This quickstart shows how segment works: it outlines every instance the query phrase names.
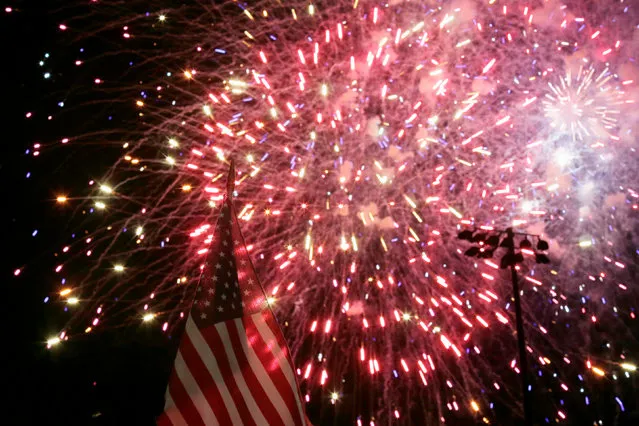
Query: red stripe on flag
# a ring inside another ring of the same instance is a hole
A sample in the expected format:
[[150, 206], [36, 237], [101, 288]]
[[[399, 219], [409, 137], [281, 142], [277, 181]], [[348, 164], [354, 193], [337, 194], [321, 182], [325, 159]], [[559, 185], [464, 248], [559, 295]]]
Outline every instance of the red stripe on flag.
[[174, 368], [174, 370], [170, 377], [168, 386], [170, 394], [175, 404], [175, 409], [178, 409], [189, 426], [201, 425], [205, 426], [203, 421], [194, 404], [190, 396], [182, 384]]
[[180, 352], [184, 360], [215, 415], [221, 425], [230, 425], [232, 422], [216, 383], [209, 373], [207, 368], [190, 339], [188, 331], [183, 335], [180, 347]]
[[157, 421], [157, 426], [188, 426], [186, 422], [182, 416], [179, 410], [176, 406], [170, 394], [169, 390], [168, 388], [165, 394], [165, 407], [164, 411]]
[[[233, 372], [231, 368], [221, 339], [214, 325], [203, 329], [199, 330], [208, 344], [217, 361], [221, 374], [235, 404], [243, 423], [247, 425], [253, 425], [257, 426], [249, 411], [243, 396], [240, 391], [233, 376]], [[216, 325], [219, 326], [226, 326], [224, 323]]]
[[269, 420], [269, 425], [284, 425], [284, 423], [271, 401], [265, 392], [250, 365], [239, 339], [243, 338], [246, 339], [246, 336], [239, 336], [237, 327], [234, 321], [226, 322], [230, 340], [243, 376], [254, 398], [265, 418]]
[[[299, 397], [296, 393], [297, 389], [292, 388], [286, 376], [280, 367], [279, 363], [272, 351], [271, 347], [280, 342], [266, 342], [258, 331], [254, 319], [259, 315], [254, 315], [242, 318], [243, 323], [246, 330], [248, 341], [268, 373], [285, 403], [295, 422], [295, 426], [302, 426], [304, 423], [299, 414], [299, 410], [295, 401]], [[263, 322], [267, 324], [266, 317], [273, 315], [268, 311], [264, 311], [259, 314], [262, 318]], [[286, 346], [279, 345], [282, 352], [287, 353]], [[275, 335], [281, 333], [278, 329]]]
[[[173, 424], [169, 418], [166, 412], [164, 412], [157, 418], [156, 425], [159, 426], [173, 426]], [[172, 409], [176, 409], [174, 406]]]

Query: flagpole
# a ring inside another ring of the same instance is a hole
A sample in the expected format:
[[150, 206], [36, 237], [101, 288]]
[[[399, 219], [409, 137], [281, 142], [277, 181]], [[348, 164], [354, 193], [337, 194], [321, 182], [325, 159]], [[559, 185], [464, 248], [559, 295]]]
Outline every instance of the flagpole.
[[235, 186], [235, 179], [236, 175], [235, 168], [235, 163], [233, 158], [230, 159], [229, 171], [227, 179], [227, 197], [229, 197], [232, 199]]

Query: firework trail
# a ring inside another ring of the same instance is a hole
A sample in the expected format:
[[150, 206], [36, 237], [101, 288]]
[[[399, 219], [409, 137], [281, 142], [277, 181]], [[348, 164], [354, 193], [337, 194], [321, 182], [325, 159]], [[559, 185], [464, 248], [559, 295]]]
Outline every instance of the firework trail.
[[256, 266], [295, 354], [301, 386], [310, 403], [340, 406], [342, 398], [351, 399], [352, 422], [438, 423], [460, 418], [494, 421], [493, 403], [518, 410], [517, 376], [510, 288], [494, 260], [469, 261], [455, 236], [464, 226], [509, 227], [545, 236], [551, 241], [551, 267], [522, 266], [524, 311], [532, 370], [541, 377], [533, 386], [554, 389], [549, 407], [539, 418], [571, 421], [562, 399], [578, 400], [571, 407], [587, 406], [589, 397], [577, 392], [576, 376], [628, 378], [633, 359], [623, 346], [602, 352], [592, 350], [591, 327], [598, 325], [601, 339], [627, 334], [626, 322], [634, 319], [636, 245], [633, 220], [636, 208], [634, 78], [635, 16], [623, 2], [506, 2], [498, 0], [343, 2], [201, 2], [143, 13], [119, 3], [98, 4], [90, 17], [111, 16], [111, 23], [86, 34], [121, 28], [123, 49], [132, 50], [154, 69], [136, 90], [111, 83], [110, 97], [129, 99], [140, 115], [137, 131], [127, 133], [121, 158], [99, 182], [91, 182], [91, 214], [102, 219], [87, 238], [62, 249], [68, 260], [56, 266], [56, 274], [72, 274], [74, 284], [60, 289], [61, 302], [78, 304], [68, 326], [52, 343], [117, 322], [145, 319], [170, 332], [179, 322], [211, 238], [229, 159], [237, 161], [237, 209]]

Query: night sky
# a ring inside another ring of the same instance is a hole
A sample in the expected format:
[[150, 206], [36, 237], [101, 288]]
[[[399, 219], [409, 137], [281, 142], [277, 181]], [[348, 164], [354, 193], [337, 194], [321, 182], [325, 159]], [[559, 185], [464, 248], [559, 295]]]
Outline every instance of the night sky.
[[[110, 160], [87, 162], [91, 152], [61, 150], [51, 153], [41, 164], [25, 152], [40, 140], [49, 140], [71, 129], [79, 131], [101, 119], [108, 125], [108, 111], [82, 109], [57, 121], [60, 99], [68, 102], [81, 101], [73, 95], [73, 80], [83, 75], [64, 67], [71, 50], [61, 48], [57, 23], [65, 13], [56, 2], [45, 1], [29, 2], [8, 2], [13, 9], [12, 13], [1, 12], [0, 23], [2, 57], [6, 60], [3, 72], [5, 105], [9, 106], [3, 115], [4, 139], [0, 160], [3, 206], [3, 281], [6, 289], [1, 316], [6, 326], [6, 348], [10, 357], [3, 370], [9, 375], [2, 424], [91, 424], [100, 425], [123, 424], [154, 424], [154, 416], [162, 412], [165, 384], [171, 365], [171, 346], [156, 328], [113, 329], [104, 334], [78, 340], [61, 351], [46, 350], [46, 337], [66, 320], [60, 308], [42, 302], [52, 291], [48, 267], [69, 223], [69, 214], [55, 205], [56, 188], [80, 191], [86, 180], [101, 173]], [[40, 119], [35, 123], [25, 119], [27, 111], [39, 111]], [[30, 264], [23, 276], [15, 278], [12, 271], [26, 263]], [[100, 49], [100, 41], [92, 40], [85, 45], [87, 49]], [[38, 65], [48, 51], [52, 56], [44, 68]], [[51, 72], [51, 79], [43, 79], [43, 72]], [[55, 117], [50, 122], [45, 117], [49, 112]], [[84, 177], [80, 184], [76, 176]]]

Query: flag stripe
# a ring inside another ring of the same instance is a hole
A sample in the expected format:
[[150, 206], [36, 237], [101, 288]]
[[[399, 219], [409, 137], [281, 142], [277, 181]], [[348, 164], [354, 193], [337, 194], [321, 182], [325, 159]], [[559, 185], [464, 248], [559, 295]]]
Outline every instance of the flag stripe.
[[165, 410], [163, 414], [158, 418], [157, 425], [160, 426], [188, 426], [186, 421], [181, 414], [177, 406], [176, 407], [168, 389], [167, 390], [166, 395]]
[[243, 423], [230, 391], [227, 387], [223, 378], [221, 370], [208, 342], [197, 327], [189, 315], [186, 327], [186, 333], [201, 359], [203, 363], [206, 367], [214, 381], [220, 393], [221, 397], [224, 402], [223, 406], [226, 408], [233, 425], [242, 425]]
[[201, 418], [203, 424], [207, 426], [215, 426], [219, 425], [218, 421], [209, 404], [198, 385], [183, 357], [180, 349], [177, 354], [175, 362], [175, 370], [178, 377], [192, 401]]
[[[166, 411], [161, 414], [157, 419], [156, 422], [156, 426], [173, 426], [174, 424], [168, 413], [169, 410], [176, 411], [178, 410], [175, 407], [171, 409], [165, 409]], [[186, 426], [186, 422], [182, 424]]]
[[180, 347], [180, 352], [184, 360], [196, 381], [206, 400], [214, 412], [218, 422], [223, 425], [230, 425], [232, 421], [227, 410], [219, 389], [216, 383], [193, 344], [188, 333], [184, 333]]
[[[219, 335], [232, 371], [233, 378], [251, 414], [257, 425], [267, 424], [269, 423], [264, 416], [267, 413], [263, 413], [257, 403], [254, 396], [246, 383], [244, 374], [245, 366], [240, 364], [233, 346], [229, 335], [228, 324], [233, 324], [233, 320], [222, 323], [216, 324], [215, 327]], [[240, 352], [242, 349], [238, 348]]]
[[202, 330], [202, 335], [210, 347], [214, 352], [222, 378], [228, 389], [241, 419], [244, 424], [251, 426], [257, 426], [249, 410], [241, 392], [236, 382], [233, 371], [227, 358], [222, 341], [215, 326]]
[[[301, 402], [296, 380], [292, 368], [293, 364], [288, 355], [288, 350], [281, 331], [275, 321], [273, 314], [269, 311], [264, 311], [257, 314], [253, 315], [254, 322], [260, 334], [265, 342], [277, 342], [277, 344], [272, 344], [271, 349], [281, 368], [294, 394], [294, 397], [300, 418], [304, 418], [304, 413]], [[261, 320], [255, 321], [256, 317]]]
[[169, 389], [172, 397], [175, 402], [176, 407], [188, 425], [204, 425], [204, 424], [190, 396], [180, 380], [177, 371], [179, 367], [177, 361], [174, 366], [174, 369], [169, 380]]
[[[290, 425], [299, 424], [294, 420], [295, 406], [292, 400], [295, 395], [286, 393], [286, 379], [278, 366], [271, 369], [273, 357], [260, 358], [258, 354], [259, 350], [271, 352], [262, 342], [261, 338], [252, 324], [248, 324], [252, 330], [247, 330], [244, 325], [245, 319], [235, 320], [240, 335], [246, 336], [246, 339], [241, 339], [242, 348], [258, 380], [271, 401], [277, 410], [285, 425]], [[283, 398], [283, 394], [286, 398], [286, 403]]]
[[[280, 425], [284, 425], [283, 417], [276, 408], [272, 400], [272, 394], [267, 393], [266, 389], [269, 384], [272, 389], [272, 383], [270, 378], [265, 375], [258, 376], [259, 371], [258, 366], [262, 367], [258, 359], [249, 357], [246, 335], [241, 324], [241, 318], [228, 322], [228, 334], [239, 365], [241, 366], [241, 370], [245, 381], [255, 401], [258, 405], [265, 418], [269, 419], [269, 424], [273, 426]], [[242, 334], [240, 336], [240, 329]]]
[[264, 319], [261, 312], [252, 316], [243, 318], [243, 322], [247, 336], [247, 340], [267, 372], [271, 379], [277, 389], [277, 393], [282, 397], [285, 402], [288, 411], [294, 420], [294, 425], [299, 426], [304, 424], [297, 414], [298, 410], [295, 401], [297, 398], [297, 389], [292, 387], [284, 372], [280, 366], [280, 363], [273, 352], [273, 348], [277, 343], [273, 341], [266, 341], [258, 331], [256, 323], [259, 322], [264, 323]]

